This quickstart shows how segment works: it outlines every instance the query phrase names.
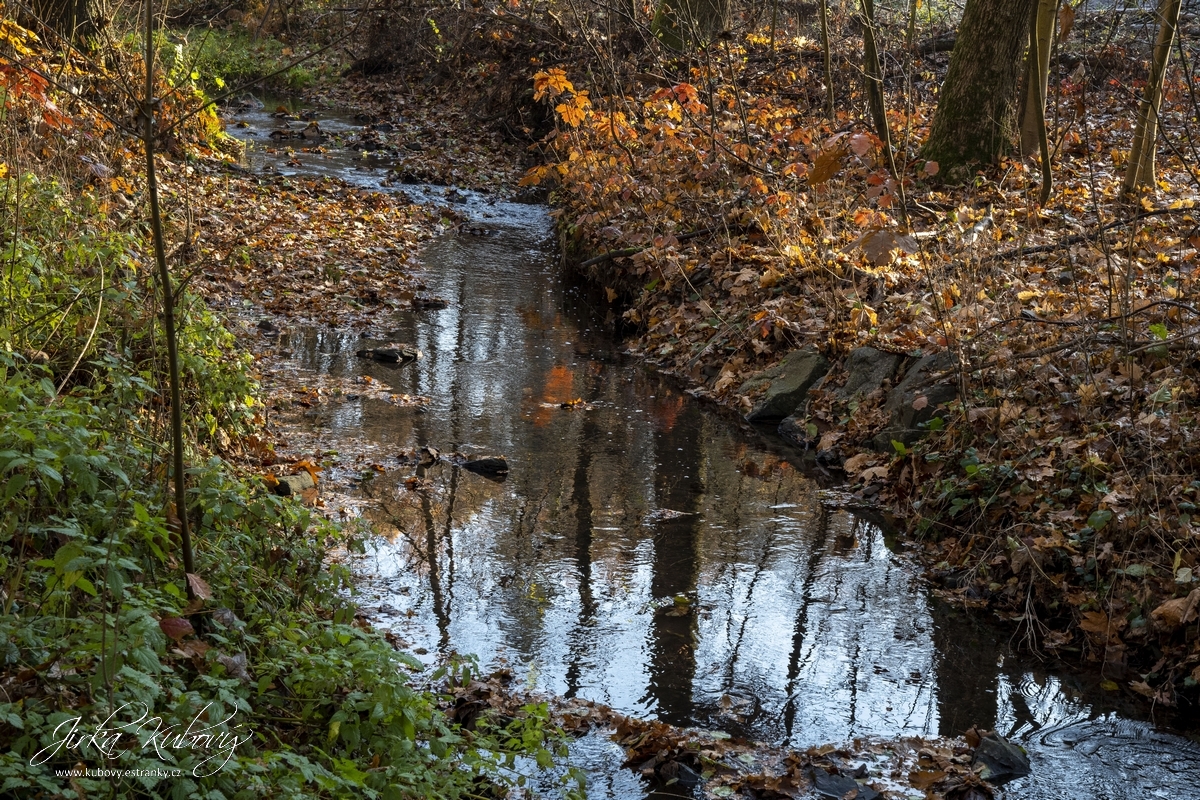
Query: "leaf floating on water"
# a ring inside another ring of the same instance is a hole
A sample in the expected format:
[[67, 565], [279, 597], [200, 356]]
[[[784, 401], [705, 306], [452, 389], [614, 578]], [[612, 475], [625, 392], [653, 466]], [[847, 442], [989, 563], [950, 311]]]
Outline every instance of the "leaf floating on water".
[[648, 523], [652, 523], [677, 519], [682, 517], [695, 516], [697, 512], [687, 512], [668, 509], [657, 509], [648, 514], [645, 520]]

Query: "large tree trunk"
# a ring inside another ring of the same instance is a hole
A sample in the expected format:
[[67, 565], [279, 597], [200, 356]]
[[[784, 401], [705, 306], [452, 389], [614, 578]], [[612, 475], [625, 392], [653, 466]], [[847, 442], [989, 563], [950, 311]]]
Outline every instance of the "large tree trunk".
[[66, 42], [72, 42], [80, 35], [89, 32], [91, 23], [88, 0], [32, 0], [30, 6], [39, 23], [47, 30], [55, 34]]
[[943, 175], [951, 176], [955, 168], [974, 162], [992, 163], [1011, 149], [1017, 130], [1016, 98], [1024, 49], [1029, 37], [1029, 20], [1035, 0], [968, 0], [930, 134], [923, 150], [924, 158], [939, 163]]
[[680, 51], [705, 45], [730, 26], [731, 0], [661, 0], [651, 24], [651, 31], [668, 47]]
[[1171, 48], [1174, 42], [1182, 0], [1161, 0], [1158, 10], [1159, 27], [1150, 74], [1138, 114], [1137, 124], [1123, 184], [1123, 192], [1129, 194], [1140, 188], [1152, 188], [1155, 183], [1155, 156], [1158, 119], [1162, 98], [1162, 90]]

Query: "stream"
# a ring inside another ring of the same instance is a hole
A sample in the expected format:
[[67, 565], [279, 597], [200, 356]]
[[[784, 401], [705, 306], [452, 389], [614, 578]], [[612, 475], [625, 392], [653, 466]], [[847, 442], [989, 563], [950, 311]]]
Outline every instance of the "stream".
[[[1200, 735], [1170, 728], [1173, 720], [1101, 688], [1101, 676], [1054, 667], [1015, 654], [1001, 630], [931, 598], [913, 561], [880, 528], [835, 507], [778, 441], [731, 425], [646, 368], [623, 357], [586, 293], [563, 282], [547, 209], [436, 186], [395, 186], [417, 201], [451, 205], [486, 235], [445, 234], [422, 252], [428, 293], [448, 301], [443, 310], [403, 311], [375, 322], [379, 340], [404, 341], [422, 349], [423, 359], [401, 367], [358, 359], [360, 331], [313, 326], [286, 327], [274, 346], [276, 365], [303, 379], [371, 377], [397, 392], [430, 398], [424, 407], [404, 407], [365, 396], [317, 406], [304, 419], [325, 448], [365, 451], [389, 469], [374, 477], [341, 473], [386, 538], [353, 564], [361, 579], [360, 602], [377, 627], [391, 629], [429, 664], [453, 652], [476, 654], [483, 667], [505, 666], [533, 689], [604, 702], [621, 712], [799, 747], [869, 737], [959, 734], [973, 725], [995, 729], [1029, 749], [1034, 774], [1004, 786], [1004, 798], [1192, 798], [1200, 781]], [[388, 165], [326, 142], [327, 154], [270, 154], [252, 144], [250, 169], [338, 177], [358, 186], [380, 187]], [[621, 768], [622, 751], [599, 734], [578, 741], [572, 758], [589, 772], [589, 798], [639, 798], [653, 792], [636, 773]], [[404, 484], [415, 468], [397, 466], [396, 455], [424, 446], [449, 454], [506, 456], [511, 470], [505, 480], [493, 480], [442, 461], [414, 470], [426, 491], [413, 492]], [[263, 111], [234, 116], [250, 126], [230, 133], [264, 144], [274, 121]], [[357, 131], [353, 121], [320, 115], [326, 133]]]

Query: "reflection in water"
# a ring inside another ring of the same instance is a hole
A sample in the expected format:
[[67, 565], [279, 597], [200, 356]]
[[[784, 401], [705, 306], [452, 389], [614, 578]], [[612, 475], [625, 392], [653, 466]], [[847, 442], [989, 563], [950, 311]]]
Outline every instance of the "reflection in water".
[[[374, 332], [418, 345], [427, 357], [401, 368], [356, 360], [357, 333], [302, 328], [283, 337], [289, 367], [302, 374], [369, 374], [400, 392], [433, 398], [426, 411], [363, 399], [320, 408], [311, 421], [330, 445], [352, 439], [369, 442], [391, 471], [369, 483], [374, 520], [394, 535], [360, 566], [375, 618], [436, 658], [453, 647], [522, 669], [543, 690], [602, 701], [627, 712], [803, 746], [867, 735], [956, 734], [975, 724], [1015, 735], [1031, 750], [1036, 773], [1009, 791], [1011, 797], [1144, 797], [1171, 786], [1176, 797], [1200, 782], [1200, 749], [1106, 704], [1103, 694], [1017, 664], [989, 629], [929, 601], [911, 564], [890, 550], [880, 530], [820, 504], [814, 485], [765, 444], [755, 444], [657, 378], [618, 359], [610, 343], [563, 310], [583, 298], [564, 296], [542, 209], [473, 200], [464, 208], [478, 223], [498, 231], [487, 237], [445, 237], [425, 256], [431, 292], [450, 301], [447, 310], [398, 314]], [[492, 482], [444, 461], [414, 469], [384, 458], [425, 444], [446, 452], [506, 455], [512, 470], [505, 482]], [[611, 747], [588, 741], [579, 752], [587, 763], [620, 762]], [[629, 775], [603, 777], [597, 796], [629, 797]], [[416, 492], [404, 481], [411, 476], [426, 488]], [[562, 407], [579, 397], [589, 405]]]

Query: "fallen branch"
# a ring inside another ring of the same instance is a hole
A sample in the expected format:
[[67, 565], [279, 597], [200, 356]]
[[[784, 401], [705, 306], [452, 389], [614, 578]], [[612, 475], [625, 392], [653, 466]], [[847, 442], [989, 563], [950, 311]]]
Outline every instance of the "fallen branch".
[[[652, 245], [643, 245], [602, 253], [587, 260], [577, 265], [575, 269], [583, 269], [618, 258], [632, 256], [647, 249]], [[682, 234], [675, 237], [678, 242], [682, 242], [717, 232], [718, 228], [704, 228], [698, 230]]]

